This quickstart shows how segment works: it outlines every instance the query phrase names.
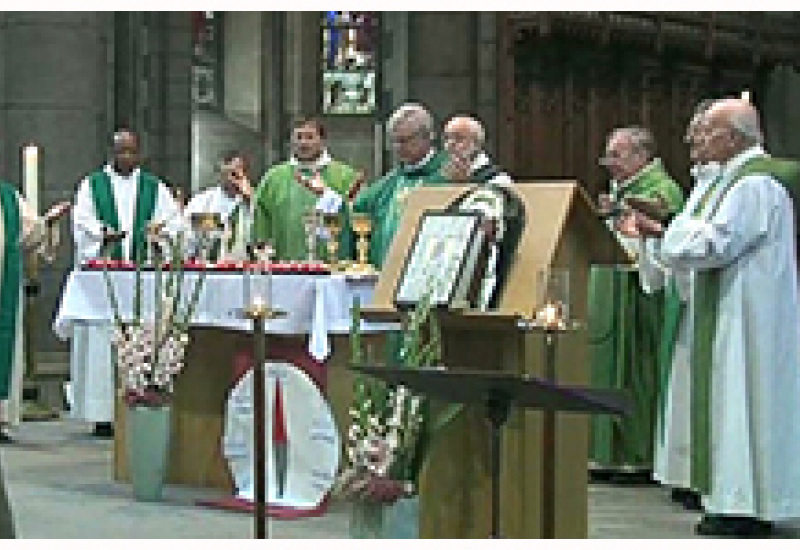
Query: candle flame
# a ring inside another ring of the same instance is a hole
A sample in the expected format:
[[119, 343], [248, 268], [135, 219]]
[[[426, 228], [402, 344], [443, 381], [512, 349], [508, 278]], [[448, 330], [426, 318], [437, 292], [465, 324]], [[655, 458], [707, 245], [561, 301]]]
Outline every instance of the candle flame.
[[537, 322], [542, 326], [552, 329], [553, 328], [562, 328], [563, 322], [560, 308], [555, 304], [547, 302], [537, 313], [536, 318]]

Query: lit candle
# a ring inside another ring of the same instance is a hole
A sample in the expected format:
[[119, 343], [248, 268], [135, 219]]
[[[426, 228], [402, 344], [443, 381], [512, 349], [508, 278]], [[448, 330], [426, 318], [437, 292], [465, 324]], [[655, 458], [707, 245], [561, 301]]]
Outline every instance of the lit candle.
[[23, 147], [22, 153], [23, 175], [23, 189], [26, 202], [37, 214], [40, 212], [39, 206], [38, 185], [38, 173], [39, 151], [37, 146], [31, 144]]
[[544, 322], [546, 326], [554, 326], [557, 322], [557, 311], [556, 307], [552, 304], [547, 304], [544, 308], [543, 312]]
[[253, 297], [251, 306], [253, 311], [257, 313], [263, 313], [266, 309], [266, 303], [263, 297], [259, 295]]
[[555, 304], [547, 303], [538, 311], [536, 316], [539, 325], [549, 329], [556, 329], [560, 328], [562, 323], [561, 321], [559, 309]]

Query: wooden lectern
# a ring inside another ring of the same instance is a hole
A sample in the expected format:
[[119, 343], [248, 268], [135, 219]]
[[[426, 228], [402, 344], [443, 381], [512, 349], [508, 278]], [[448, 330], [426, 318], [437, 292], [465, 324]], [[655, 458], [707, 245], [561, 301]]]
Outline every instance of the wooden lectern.
[[[601, 221], [582, 188], [575, 182], [515, 183], [514, 188], [524, 210], [525, 224], [496, 310], [488, 312], [468, 311], [441, 313], [444, 364], [466, 369], [544, 376], [543, 335], [518, 329], [519, 318], [529, 318], [536, 308], [537, 272], [548, 267], [569, 268], [572, 317], [584, 321], [588, 318], [587, 305], [589, 270], [591, 264], [614, 264], [624, 261], [627, 256]], [[469, 406], [436, 438], [422, 476], [420, 535], [427, 538], [484, 538], [490, 536], [491, 494], [489, 428], [482, 406]], [[515, 410], [506, 423], [502, 450], [501, 507], [500, 522], [503, 534], [510, 538], [541, 538], [543, 430], [543, 412]], [[555, 536], [559, 538], [583, 538], [587, 537], [588, 420], [579, 414], [558, 414], [555, 435], [556, 491], [555, 514]], [[398, 232], [390, 248], [375, 290], [373, 305], [364, 308], [363, 317], [374, 320], [403, 318], [392, 305], [395, 288], [421, 215], [427, 209], [444, 209], [471, 188], [463, 186], [418, 188], [409, 195]], [[555, 383], [587, 387], [590, 379], [587, 330], [577, 330], [562, 335], [557, 359]]]

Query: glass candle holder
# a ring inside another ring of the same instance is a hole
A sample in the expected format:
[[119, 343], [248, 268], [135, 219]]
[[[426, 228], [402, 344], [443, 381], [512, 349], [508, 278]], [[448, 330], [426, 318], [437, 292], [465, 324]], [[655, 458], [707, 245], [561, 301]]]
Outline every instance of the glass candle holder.
[[570, 328], [572, 321], [570, 315], [570, 297], [569, 270], [565, 268], [545, 268], [537, 271], [535, 289], [536, 294], [535, 307], [533, 318], [533, 324], [547, 330], [566, 330]]

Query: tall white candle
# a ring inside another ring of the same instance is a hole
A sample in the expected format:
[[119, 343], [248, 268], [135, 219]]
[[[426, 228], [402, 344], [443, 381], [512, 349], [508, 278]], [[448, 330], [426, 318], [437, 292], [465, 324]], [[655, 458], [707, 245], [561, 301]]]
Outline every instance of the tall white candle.
[[36, 213], [40, 213], [39, 202], [39, 148], [35, 145], [27, 145], [23, 147], [22, 155], [23, 173], [23, 190], [25, 199], [28, 204]]

